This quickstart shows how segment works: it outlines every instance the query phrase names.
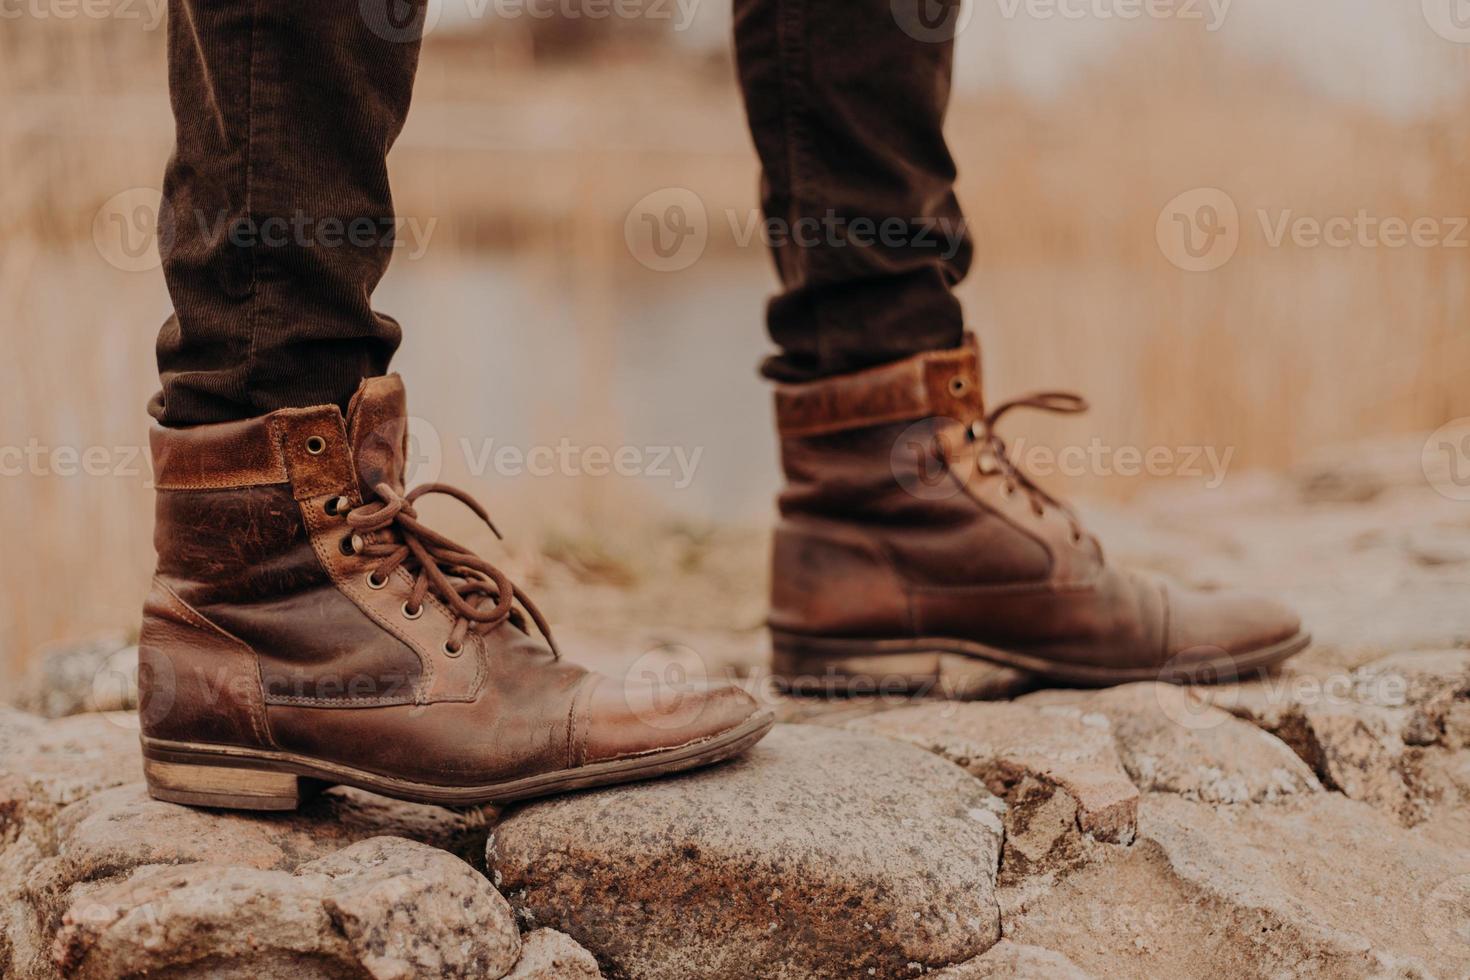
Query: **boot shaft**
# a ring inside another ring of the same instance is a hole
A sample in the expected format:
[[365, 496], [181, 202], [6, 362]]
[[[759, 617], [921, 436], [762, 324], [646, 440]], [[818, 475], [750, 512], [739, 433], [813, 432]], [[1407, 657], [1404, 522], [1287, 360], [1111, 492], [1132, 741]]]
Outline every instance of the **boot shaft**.
[[962, 348], [923, 355], [849, 375], [805, 384], [778, 386], [775, 398], [783, 470], [788, 481], [778, 503], [784, 516], [810, 514], [887, 522], [963, 520], [964, 509], [943, 506], [952, 485], [935, 450], [940, 439], [957, 439], [983, 412], [978, 348], [971, 336]]
[[[375, 705], [408, 704], [471, 689], [478, 678], [472, 657], [426, 672], [425, 651], [437, 653], [451, 627], [447, 611], [432, 602], [410, 621], [387, 592], [369, 586], [345, 516], [380, 482], [401, 490], [406, 431], [403, 387], [396, 375], [366, 381], [344, 416], [336, 406], [280, 410], [258, 419], [177, 429], [154, 426], [151, 436], [155, 470], [157, 574], [146, 606], [140, 645], [145, 665], [159, 681], [177, 685], [191, 715], [213, 708], [229, 718], [227, 706], [251, 703], [237, 692], [255, 683], [265, 704]], [[230, 723], [237, 734], [251, 729], [238, 719]], [[192, 731], [202, 724], [196, 716], [182, 719]]]

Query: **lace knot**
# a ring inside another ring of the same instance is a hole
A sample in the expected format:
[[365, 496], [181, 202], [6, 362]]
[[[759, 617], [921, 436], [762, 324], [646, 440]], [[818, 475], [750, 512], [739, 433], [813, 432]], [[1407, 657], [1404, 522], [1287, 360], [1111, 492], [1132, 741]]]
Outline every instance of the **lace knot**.
[[[428, 494], [443, 494], [462, 502], [501, 539], [501, 533], [482, 506], [464, 491], [442, 484], [426, 484], [402, 494], [385, 482], [372, 488], [378, 499], [348, 511], [345, 519], [363, 556], [378, 559], [369, 572], [371, 582], [385, 584], [397, 569], [403, 566], [415, 576], [409, 598], [404, 605], [405, 614], [416, 616], [431, 593], [448, 607], [454, 621], [445, 650], [459, 652], [469, 631], [485, 634], [509, 621], [519, 625], [516, 603], [525, 610], [556, 656], [560, 655], [545, 618], [525, 594], [519, 592], [506, 574], [484, 559], [420, 522], [414, 504]], [[387, 540], [371, 540], [380, 534]]]

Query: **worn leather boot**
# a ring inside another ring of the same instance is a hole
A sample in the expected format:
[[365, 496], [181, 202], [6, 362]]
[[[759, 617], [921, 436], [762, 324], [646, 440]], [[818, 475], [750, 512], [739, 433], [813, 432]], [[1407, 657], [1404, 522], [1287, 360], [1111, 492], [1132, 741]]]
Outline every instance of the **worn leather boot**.
[[450, 493], [489, 519], [462, 493], [435, 484], [406, 492], [402, 481], [406, 433], [404, 391], [397, 375], [364, 381], [344, 418], [337, 406], [284, 410], [244, 422], [152, 431], [157, 499], [158, 570], [145, 609], [139, 649], [146, 780], [153, 797], [186, 804], [253, 809], [292, 809], [308, 790], [339, 783], [413, 801], [448, 805], [502, 802], [677, 772], [737, 755], [760, 739], [773, 721], [740, 689], [678, 690], [603, 677], [558, 659], [541, 615], [498, 569], [419, 522], [413, 503], [426, 492]]
[[823, 693], [924, 690], [961, 680], [972, 657], [1068, 684], [1098, 686], [1150, 679], [1180, 682], [1222, 680], [1284, 660], [1309, 644], [1296, 615], [1273, 601], [1239, 594], [1191, 592], [1112, 566], [1072, 512], [1037, 486], [1009, 460], [995, 425], [1013, 407], [1075, 412], [1087, 407], [1076, 395], [1046, 394], [984, 410], [977, 347], [972, 337], [963, 346], [832, 379], [777, 387], [776, 406], [787, 487], [780, 499], [782, 519], [775, 533], [772, 600], [773, 674], [792, 691]]

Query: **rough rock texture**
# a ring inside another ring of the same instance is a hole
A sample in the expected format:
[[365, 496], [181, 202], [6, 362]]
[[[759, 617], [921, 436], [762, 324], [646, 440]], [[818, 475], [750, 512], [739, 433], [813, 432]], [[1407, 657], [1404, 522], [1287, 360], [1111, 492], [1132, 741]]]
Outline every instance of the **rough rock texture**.
[[589, 952], [563, 933], [543, 928], [529, 933], [523, 938], [520, 959], [506, 980], [598, 980], [601, 976], [596, 960]]
[[[1043, 893], [1032, 893], [1006, 909], [1008, 938], [1057, 950], [1088, 971], [1109, 976], [1394, 977], [1463, 976], [1470, 950], [1432, 936], [1467, 924], [1455, 887], [1470, 868], [1470, 854], [1448, 855], [1439, 845], [1403, 832], [1393, 820], [1362, 804], [1323, 792], [1268, 807], [1212, 807], [1167, 794], [1150, 794], [1140, 810], [1140, 839], [1131, 849], [1118, 849]], [[1448, 897], [1438, 907], [1424, 900], [1438, 889]]]
[[137, 707], [137, 648], [126, 634], [117, 633], [99, 636], [85, 642], [56, 645], [38, 651], [30, 675], [5, 699], [15, 708], [47, 718], [57, 718], [81, 713], [130, 710]]
[[483, 876], [444, 851], [399, 838], [381, 837], [363, 841], [289, 872], [204, 865], [150, 866], [103, 885], [76, 888], [54, 945], [54, 961], [68, 975], [103, 978], [182, 970], [229, 975], [371, 976], [377, 980], [404, 980], [415, 977], [502, 977], [515, 965], [521, 945], [511, 909]]
[[1426, 820], [1433, 801], [1421, 775], [1428, 747], [1461, 748], [1466, 742], [1466, 722], [1470, 717], [1470, 650], [1409, 650], [1380, 658], [1351, 671], [1324, 675], [1290, 673], [1201, 693], [1217, 705], [1278, 735], [1311, 765], [1327, 786], [1392, 813], [1408, 826]]
[[147, 867], [105, 885], [80, 887], [64, 915], [53, 948], [54, 963], [66, 976], [105, 978], [167, 973], [226, 976], [363, 977], [370, 975], [358, 965], [348, 942], [335, 932], [323, 903], [324, 880], [301, 880], [286, 872], [234, 868], [227, 873], [218, 868], [197, 865], [182, 867]]
[[649, 978], [826, 978], [836, 976], [902, 977], [973, 958], [998, 940], [999, 922], [993, 888], [1001, 841], [1000, 805], [982, 783], [948, 762], [896, 741], [811, 727], [780, 726], [745, 758], [725, 766], [673, 779], [534, 803], [509, 813], [493, 835], [488, 857], [494, 878], [529, 925], [555, 927], [595, 952], [610, 976]]
[[1040, 947], [1021, 944], [1008, 940], [1002, 940], [980, 957], [932, 974], [936, 980], [1093, 980], [1081, 970], [1063, 955]]
[[1312, 771], [1282, 740], [1205, 703], [1196, 691], [1165, 684], [1145, 683], [1128, 685], [1089, 694], [1070, 692], [1039, 692], [1022, 700], [1026, 704], [1069, 703], [1086, 712], [1107, 717], [1124, 766], [1140, 790], [1168, 792], [1211, 803], [1271, 802], [1299, 793], [1320, 791], [1321, 786]]
[[1120, 761], [1106, 716], [1066, 707], [1040, 707], [1008, 703], [927, 705], [890, 711], [846, 723], [845, 728], [904, 740], [951, 760], [984, 781], [990, 790], [1007, 801], [1004, 869], [1007, 875], [1024, 875], [1044, 863], [1055, 866], [1069, 863], [1087, 852], [1081, 834], [1096, 840], [1127, 844], [1135, 835], [1139, 793]]
[[[512, 913], [502, 897], [467, 860], [481, 865], [493, 810], [456, 811], [396, 802], [353, 790], [331, 789], [292, 814], [256, 814], [198, 810], [151, 800], [142, 785], [136, 728], [130, 715], [81, 715], [50, 722], [9, 710], [0, 712], [0, 976], [13, 977], [172, 975], [263, 977], [374, 976], [502, 976], [515, 965], [520, 945]], [[586, 964], [564, 948], [540, 959]]]
[[409, 978], [421, 976], [466, 977], [502, 976], [515, 965], [520, 953], [519, 935], [510, 907], [485, 878], [462, 861], [442, 851], [393, 838], [373, 838], [303, 866], [295, 873], [304, 880], [322, 874], [329, 880], [322, 902], [335, 927], [344, 935], [356, 959], [374, 978]]
[[[761, 685], [764, 537], [720, 532], [717, 546], [652, 542], [672, 567], [699, 567], [700, 576], [647, 576], [647, 594], [579, 585], [561, 601], [598, 625], [591, 662], [615, 673], [648, 667], [745, 680], [790, 722], [744, 762], [663, 783], [597, 792], [519, 808], [498, 832], [493, 857], [521, 929], [519, 959], [505, 901], [467, 865], [483, 868], [493, 810], [458, 813], [333, 789], [294, 815], [244, 815], [190, 810], [149, 800], [141, 788], [135, 725], [128, 715], [78, 715], [55, 721], [0, 709], [0, 976], [54, 980], [62, 963], [73, 975], [260, 978], [475, 975], [570, 980], [606, 975], [623, 977], [1270, 978], [1470, 978], [1470, 508], [1435, 491], [1451, 475], [1428, 464], [1418, 439], [1318, 459], [1289, 478], [1232, 475], [1219, 491], [1159, 493], [1140, 506], [1088, 515], [1115, 560], [1170, 573], [1198, 586], [1248, 587], [1278, 594], [1301, 610], [1317, 642], [1277, 673], [1208, 689], [1135, 685], [1107, 692], [1057, 691], [1011, 672], [952, 662], [947, 694], [1015, 701], [958, 705], [933, 698], [852, 698], [838, 702], [776, 697]], [[39, 671], [31, 710], [59, 715], [127, 701], [127, 653], [58, 647]], [[648, 626], [673, 605], [699, 608], [700, 626]]]

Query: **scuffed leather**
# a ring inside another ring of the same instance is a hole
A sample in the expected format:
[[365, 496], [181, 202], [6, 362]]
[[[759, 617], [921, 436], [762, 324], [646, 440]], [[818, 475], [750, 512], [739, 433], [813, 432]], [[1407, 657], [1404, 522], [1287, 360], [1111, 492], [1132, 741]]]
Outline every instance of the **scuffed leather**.
[[144, 736], [173, 740], [196, 739], [224, 745], [252, 748], [271, 747], [256, 655], [247, 644], [214, 625], [187, 604], [163, 582], [155, 578], [146, 601], [139, 641], [140, 720]]
[[[378, 589], [368, 583], [374, 559], [341, 548], [352, 532], [339, 505], [362, 506], [370, 478], [402, 487], [405, 404], [402, 383], [396, 377], [365, 381], [349, 408], [350, 422], [336, 406], [281, 410], [254, 422], [155, 431], [154, 449], [166, 458], [177, 488], [159, 491], [156, 536], [160, 571], [144, 614], [141, 648], [145, 735], [176, 741], [276, 749], [392, 777], [445, 786], [476, 786], [615, 760], [712, 738], [748, 721], [758, 712], [754, 699], [732, 687], [680, 692], [637, 678], [604, 678], [562, 660], [512, 618], [485, 632], [470, 632], [457, 653], [446, 648], [455, 614], [430, 592], [419, 617], [404, 615], [415, 577], [400, 565]], [[210, 487], [197, 486], [179, 475], [206, 473]]]
[[366, 494], [379, 482], [386, 482], [399, 491], [403, 490], [403, 473], [407, 451], [408, 432], [406, 406], [406, 392], [401, 378], [395, 373], [381, 377], [366, 379], [349, 404], [347, 422], [353, 458], [357, 466], [359, 483]]
[[[800, 386], [799, 401], [786, 389], [776, 394], [783, 466], [787, 480], [773, 551], [771, 625], [784, 632], [825, 638], [876, 639], [953, 638], [1059, 663], [1118, 668], [1150, 668], [1218, 652], [1242, 653], [1293, 638], [1302, 628], [1297, 616], [1277, 602], [1243, 594], [1194, 592], [1108, 565], [1097, 540], [1080, 529], [1069, 513], [1016, 488], [982, 463], [969, 436], [970, 419], [983, 417], [978, 356], [958, 361], [954, 351], [939, 351], [880, 368]], [[916, 378], [945, 378], [958, 362], [965, 373], [963, 412], [944, 402], [946, 387], [918, 385]], [[903, 405], [912, 414], [889, 419]]]
[[826, 381], [776, 385], [775, 394], [778, 431], [784, 437], [814, 436], [897, 421], [934, 417], [952, 417], [967, 423], [981, 414], [979, 348], [974, 334], [966, 334], [963, 345], [952, 350], [943, 350], [848, 374], [838, 384]]

